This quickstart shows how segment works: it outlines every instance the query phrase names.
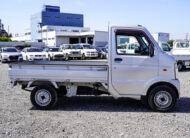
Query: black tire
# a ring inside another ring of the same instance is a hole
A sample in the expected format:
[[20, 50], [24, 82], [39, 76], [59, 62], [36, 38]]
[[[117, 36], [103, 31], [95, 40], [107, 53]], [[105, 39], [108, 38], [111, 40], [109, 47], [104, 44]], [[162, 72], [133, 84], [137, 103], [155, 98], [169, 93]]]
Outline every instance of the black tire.
[[81, 59], [84, 60], [85, 60], [85, 54], [82, 54], [82, 55]]
[[66, 61], [69, 60], [69, 56], [70, 55], [66, 54], [65, 59]]
[[[148, 98], [148, 103], [151, 109], [158, 112], [169, 112], [173, 110], [176, 105], [177, 100], [177, 96], [175, 90], [172, 88], [166, 85], [159, 85], [161, 86], [157, 86], [151, 90], [149, 95]], [[166, 102], [165, 104], [163, 103]]]
[[29, 59], [27, 55], [26, 57], [26, 61], [29, 61]]
[[177, 65], [178, 65], [178, 71], [182, 71], [184, 66], [180, 61]]
[[[43, 110], [47, 110], [51, 109], [56, 105], [57, 101], [57, 93], [55, 89], [49, 85], [42, 85], [35, 87], [32, 91], [30, 97], [31, 102], [35, 108], [36, 107], [38, 109]], [[40, 100], [41, 97], [42, 102], [38, 101]], [[49, 100], [46, 102], [44, 101]], [[45, 103], [42, 103], [43, 102]]]
[[51, 58], [49, 54], [48, 57], [48, 61], [51, 61]]

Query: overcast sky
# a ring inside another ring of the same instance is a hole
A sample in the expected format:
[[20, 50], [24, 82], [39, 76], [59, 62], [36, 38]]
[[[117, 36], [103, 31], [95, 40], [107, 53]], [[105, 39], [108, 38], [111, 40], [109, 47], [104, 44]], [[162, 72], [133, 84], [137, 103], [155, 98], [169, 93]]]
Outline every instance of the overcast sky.
[[0, 18], [5, 25], [6, 30], [9, 24], [10, 30], [13, 34], [18, 33], [23, 33], [25, 29], [30, 28], [30, 16], [33, 14], [41, 11], [43, 4], [55, 5], [56, 6], [61, 6], [61, 11], [64, 12], [75, 13], [79, 13], [84, 14], [84, 23], [85, 27], [89, 27], [93, 30], [107, 30], [108, 26], [108, 22], [115, 25], [137, 25], [139, 24], [144, 26], [153, 33], [156, 32], [166, 32], [171, 33], [171, 38], [178, 39], [184, 39], [187, 33], [189, 33], [189, 39], [190, 37], [190, 0], [0, 0], [1, 3], [0, 8]]

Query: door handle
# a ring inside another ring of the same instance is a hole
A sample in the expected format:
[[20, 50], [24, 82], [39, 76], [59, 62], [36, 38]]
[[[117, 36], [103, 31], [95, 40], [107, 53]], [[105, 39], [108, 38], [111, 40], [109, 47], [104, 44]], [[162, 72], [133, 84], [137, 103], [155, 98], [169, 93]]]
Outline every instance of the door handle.
[[120, 62], [124, 59], [121, 58], [115, 58], [115, 61]]

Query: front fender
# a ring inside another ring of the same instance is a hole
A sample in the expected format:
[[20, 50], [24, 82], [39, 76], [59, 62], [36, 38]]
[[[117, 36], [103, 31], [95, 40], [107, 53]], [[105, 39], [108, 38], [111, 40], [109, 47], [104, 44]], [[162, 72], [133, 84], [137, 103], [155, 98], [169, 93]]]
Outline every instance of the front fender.
[[144, 96], [146, 96], [148, 91], [151, 86], [157, 83], [162, 83], [160, 82], [164, 83], [162, 82], [168, 83], [174, 86], [178, 91], [179, 96], [180, 94], [180, 84], [179, 80], [175, 80], [169, 77], [165, 76], [157, 76], [155, 77], [154, 77], [148, 81], [147, 82], [145, 85], [141, 95]]

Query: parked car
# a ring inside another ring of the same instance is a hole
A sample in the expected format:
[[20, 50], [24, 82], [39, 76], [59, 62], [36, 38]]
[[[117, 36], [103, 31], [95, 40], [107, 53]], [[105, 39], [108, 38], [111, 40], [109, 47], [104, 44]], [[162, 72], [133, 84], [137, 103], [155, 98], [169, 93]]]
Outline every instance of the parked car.
[[48, 61], [53, 60], [64, 60], [65, 59], [65, 55], [67, 55], [63, 52], [64, 51], [59, 48], [46, 48], [42, 51], [46, 54], [46, 59], [50, 60]]
[[18, 61], [22, 61], [23, 59], [22, 54], [18, 52], [16, 48], [10, 47], [2, 47], [4, 48], [0, 48], [0, 60], [3, 64], [3, 62]]
[[46, 60], [46, 54], [42, 52], [44, 50], [39, 48], [35, 48], [31, 47], [33, 48], [24, 48], [22, 52], [21, 51], [23, 58], [23, 60], [29, 61], [40, 60]]
[[82, 59], [91, 58], [98, 58], [98, 52], [92, 45], [86, 44], [74, 44], [75, 47], [79, 47], [81, 50], [82, 55]]
[[107, 59], [108, 57], [108, 49], [106, 48], [96, 48], [96, 49], [98, 52], [98, 57], [101, 59]]
[[65, 54], [65, 60], [69, 60], [71, 58], [82, 58], [82, 56], [81, 49], [76, 46], [75, 46], [71, 44], [64, 44], [60, 46], [60, 48]]
[[[107, 61], [102, 60], [98, 61], [69, 62], [59, 63], [55, 62], [37, 61], [33, 63], [20, 63], [22, 64], [12, 63], [9, 67], [10, 86], [22, 85], [22, 88], [33, 88], [30, 95], [30, 99], [33, 106], [39, 109], [45, 110], [53, 108], [56, 104], [58, 99], [58, 95], [62, 94], [63, 96], [70, 97], [81, 95], [97, 95], [106, 94], [111, 95], [115, 98], [127, 97], [142, 101], [145, 104], [149, 106], [152, 110], [162, 112], [168, 112], [175, 108], [177, 102], [180, 97], [180, 82], [177, 78], [176, 73], [176, 60], [171, 56], [163, 53], [147, 29], [141, 26], [133, 27], [119, 27], [115, 26], [110, 28], [109, 45], [109, 51], [110, 59]], [[117, 51], [121, 38], [129, 38], [136, 37], [140, 48], [140, 52], [136, 52], [132, 54], [119, 54]], [[80, 87], [82, 87], [83, 91], [80, 91]]]

